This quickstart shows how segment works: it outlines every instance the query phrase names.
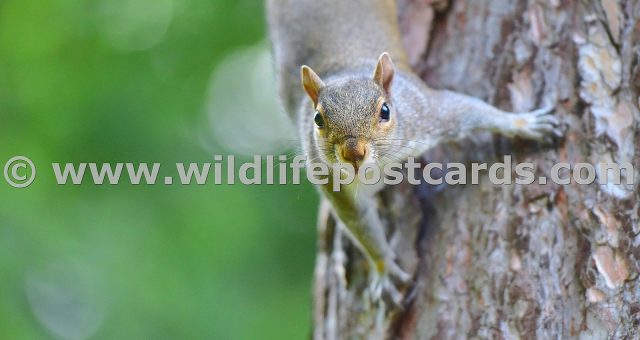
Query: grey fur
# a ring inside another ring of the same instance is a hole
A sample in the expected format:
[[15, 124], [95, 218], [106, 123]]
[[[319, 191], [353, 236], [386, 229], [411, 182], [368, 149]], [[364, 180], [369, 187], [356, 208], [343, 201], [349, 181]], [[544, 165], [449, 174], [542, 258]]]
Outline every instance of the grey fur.
[[[333, 163], [338, 161], [337, 150], [348, 137], [366, 142], [373, 161], [382, 162], [391, 157], [419, 155], [428, 149], [446, 140], [460, 139], [477, 130], [493, 131], [504, 135], [540, 139], [556, 131], [557, 119], [549, 114], [551, 108], [516, 115], [498, 109], [475, 98], [453, 92], [430, 89], [410, 70], [400, 35], [395, 4], [392, 0], [267, 0], [267, 8], [275, 65], [279, 79], [281, 94], [290, 117], [296, 117], [303, 149], [308, 160]], [[409, 277], [395, 264], [394, 255], [386, 240], [374, 200], [366, 195], [355, 196], [350, 186], [339, 192], [333, 192], [330, 184], [321, 188], [324, 197], [331, 202], [335, 215], [343, 222], [356, 244], [361, 247], [377, 270], [371, 273], [375, 278], [372, 290], [387, 292], [396, 300], [400, 297], [395, 287], [388, 279], [389, 275], [404, 282]], [[323, 86], [318, 95], [318, 107], [314, 106], [301, 88], [300, 67], [307, 64], [322, 78]], [[389, 52], [395, 65], [395, 73], [388, 92], [372, 79], [378, 58], [383, 52]], [[390, 122], [381, 123], [377, 118], [380, 98], [389, 104], [392, 113]], [[326, 125], [320, 129], [315, 126], [313, 118], [316, 109], [322, 109]]]

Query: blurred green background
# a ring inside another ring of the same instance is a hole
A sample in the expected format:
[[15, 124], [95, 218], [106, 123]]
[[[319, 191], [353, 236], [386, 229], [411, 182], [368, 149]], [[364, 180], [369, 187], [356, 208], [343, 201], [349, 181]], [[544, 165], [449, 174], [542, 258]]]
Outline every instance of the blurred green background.
[[309, 185], [289, 186], [139, 185], [74, 185], [57, 186], [51, 168], [51, 162], [162, 162], [161, 175], [175, 175], [175, 162], [212, 162], [214, 154], [234, 154], [243, 160], [253, 153], [283, 152], [289, 130], [278, 108], [267, 53], [263, 2], [255, 0], [0, 0], [0, 165], [16, 154], [30, 157], [38, 168], [38, 179], [27, 189], [15, 189], [0, 180], [0, 339], [79, 338], [108, 339], [301, 339], [310, 335], [311, 305], [310, 291], [315, 249], [316, 193]]

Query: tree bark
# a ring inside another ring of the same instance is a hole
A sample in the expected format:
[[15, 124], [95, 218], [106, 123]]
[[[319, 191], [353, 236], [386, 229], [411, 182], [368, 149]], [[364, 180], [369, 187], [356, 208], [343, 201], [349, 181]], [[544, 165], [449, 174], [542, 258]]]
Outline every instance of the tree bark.
[[[319, 217], [319, 240], [314, 289], [314, 338], [323, 339], [397, 338], [401, 339], [462, 338], [640, 338], [640, 197], [636, 185], [592, 184], [568, 184], [494, 185], [483, 175], [478, 185], [453, 186], [401, 185], [387, 188], [379, 195], [380, 213], [388, 228], [388, 235], [403, 268], [414, 274], [414, 281], [406, 287], [403, 307], [395, 308], [383, 303], [372, 303], [367, 295], [367, 263], [336, 224], [325, 205]], [[495, 162], [510, 154], [515, 162], [535, 163], [536, 175], [549, 177], [553, 163], [629, 163], [640, 169], [638, 127], [640, 119], [638, 104], [640, 36], [640, 3], [635, 0], [455, 0], [450, 3], [432, 0], [399, 0], [399, 9], [404, 37], [414, 68], [432, 88], [445, 88], [472, 95], [509, 111], [526, 111], [549, 104], [557, 105], [556, 114], [565, 122], [566, 136], [548, 145], [481, 134], [456, 145], [444, 145], [424, 155], [424, 162]], [[636, 169], [622, 178], [633, 175], [636, 183], [640, 177]], [[597, 180], [607, 177], [599, 171]]]

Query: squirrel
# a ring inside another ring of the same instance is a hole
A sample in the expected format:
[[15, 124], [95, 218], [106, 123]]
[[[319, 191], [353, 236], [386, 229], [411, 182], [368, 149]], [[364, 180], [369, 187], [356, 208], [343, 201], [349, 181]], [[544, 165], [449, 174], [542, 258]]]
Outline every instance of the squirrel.
[[[431, 89], [411, 70], [401, 37], [395, 0], [266, 0], [267, 18], [280, 94], [289, 116], [296, 121], [302, 148], [307, 160], [320, 160], [328, 165], [339, 162], [352, 164], [356, 169], [368, 162], [383, 163], [386, 157], [418, 156], [440, 143], [461, 139], [476, 131], [488, 131], [511, 137], [543, 140], [551, 134], [560, 135], [558, 119], [552, 115], [553, 106], [526, 113], [506, 112], [473, 97], [451, 91]], [[388, 293], [396, 303], [402, 298], [396, 283], [405, 284], [412, 278], [400, 268], [385, 236], [383, 224], [377, 212], [377, 204], [371, 195], [356, 194], [350, 187], [334, 192], [329, 184], [320, 186], [321, 195], [331, 203], [333, 214], [346, 228], [347, 233], [372, 264], [371, 293], [376, 297]]]

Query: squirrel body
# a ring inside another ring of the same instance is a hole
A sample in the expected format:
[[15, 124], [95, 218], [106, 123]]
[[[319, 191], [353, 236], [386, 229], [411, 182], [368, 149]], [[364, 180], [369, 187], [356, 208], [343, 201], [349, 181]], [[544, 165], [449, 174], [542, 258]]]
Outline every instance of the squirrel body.
[[267, 16], [274, 59], [280, 83], [280, 92], [289, 115], [297, 115], [304, 93], [300, 88], [300, 66], [309, 64], [322, 79], [335, 75], [360, 71], [366, 76], [370, 76], [378, 56], [385, 51], [390, 52], [398, 66], [409, 69], [406, 55], [401, 39], [398, 22], [395, 1], [391, 0], [267, 0]]
[[[551, 107], [525, 113], [515, 114], [503, 111], [473, 97], [449, 91], [431, 89], [411, 70], [402, 44], [395, 1], [389, 0], [267, 0], [267, 13], [275, 66], [279, 80], [281, 96], [288, 114], [296, 121], [302, 146], [308, 162], [349, 163], [357, 168], [368, 162], [383, 163], [419, 155], [442, 142], [461, 139], [476, 131], [491, 131], [499, 134], [540, 140], [552, 133], [558, 134], [556, 117], [550, 115]], [[401, 298], [393, 282], [405, 282], [410, 278], [395, 262], [394, 255], [385, 237], [384, 227], [377, 213], [377, 203], [371, 195], [356, 195], [351, 186], [335, 193], [330, 182], [319, 189], [331, 204], [334, 215], [343, 223], [352, 239], [364, 252], [373, 264], [373, 294], [389, 293], [394, 300]]]

